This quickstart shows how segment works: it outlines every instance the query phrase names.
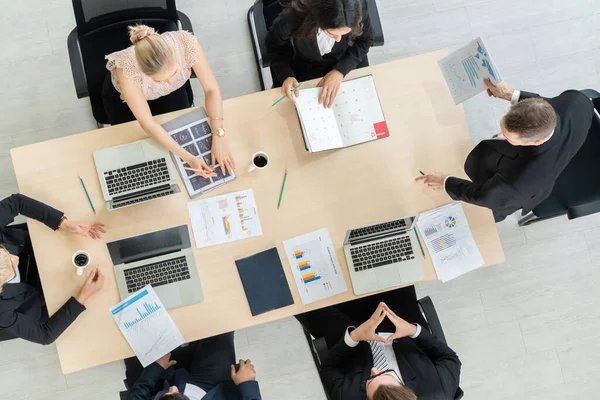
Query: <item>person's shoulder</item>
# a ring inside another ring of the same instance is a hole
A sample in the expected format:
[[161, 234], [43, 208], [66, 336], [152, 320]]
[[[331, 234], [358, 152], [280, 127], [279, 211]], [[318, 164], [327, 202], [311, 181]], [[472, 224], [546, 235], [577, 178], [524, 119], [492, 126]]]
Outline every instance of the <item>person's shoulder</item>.
[[132, 60], [135, 60], [135, 49], [133, 45], [132, 45], [124, 49], [109, 54], [105, 56], [105, 61], [106, 59], [108, 63], [106, 67], [112, 70], [114, 68], [123, 68], [124, 64], [130, 64]]
[[295, 31], [302, 22], [302, 17], [290, 6], [288, 6], [283, 8], [283, 9], [276, 18], [273, 23], [273, 27], [277, 29], [286, 31], [290, 32]]
[[558, 96], [549, 100], [551, 102], [553, 101], [563, 103], [566, 105], [578, 105], [584, 103], [591, 106], [591, 102], [589, 98], [585, 94], [578, 90], [568, 90], [563, 92]]

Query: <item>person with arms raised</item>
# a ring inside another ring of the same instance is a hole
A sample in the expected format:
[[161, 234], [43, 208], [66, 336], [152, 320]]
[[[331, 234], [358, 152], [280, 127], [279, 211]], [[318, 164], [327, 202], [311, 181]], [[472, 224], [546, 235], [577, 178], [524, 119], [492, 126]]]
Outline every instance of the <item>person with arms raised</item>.
[[[88, 237], [92, 239], [99, 239], [104, 231], [104, 225], [98, 222], [72, 222], [61, 212], [43, 203], [19, 194], [14, 194], [0, 202], [0, 337], [4, 339], [19, 338], [29, 341], [46, 345], [54, 342], [75, 320], [85, 309], [86, 302], [103, 287], [104, 277], [99, 269], [91, 271], [78, 295], [69, 299], [54, 315], [48, 317], [38, 272], [27, 230], [17, 226], [7, 226], [19, 214], [43, 223], [52, 229]], [[67, 259], [65, 267], [75, 270]]]
[[318, 101], [328, 108], [332, 106], [343, 79], [352, 69], [368, 66], [367, 54], [373, 43], [374, 34], [370, 22], [366, 0], [292, 0], [285, 4], [285, 8], [275, 20], [267, 35], [266, 42], [269, 55], [272, 59], [271, 66], [275, 87], [281, 86], [281, 92], [293, 102], [300, 94], [299, 89], [292, 93], [298, 82], [322, 77], [318, 84], [322, 89]]
[[434, 173], [415, 178], [433, 189], [445, 191], [451, 198], [491, 209], [497, 223], [516, 211], [522, 210], [523, 216], [531, 211], [551, 194], [555, 181], [584, 143], [591, 127], [594, 110], [592, 102], [582, 92], [575, 90], [569, 90], [553, 98], [542, 98], [538, 94], [515, 90], [506, 81], [494, 85], [487, 79], [488, 95], [509, 101], [513, 104], [500, 123], [501, 132], [496, 136], [502, 140], [491, 139], [480, 142], [469, 154], [464, 165], [464, 169], [470, 181], [441, 173]]
[[[152, 28], [144, 25], [130, 26], [130, 40], [133, 45], [126, 49], [107, 55], [107, 68], [110, 72], [105, 79], [102, 94], [105, 111], [112, 125], [137, 119], [146, 133], [163, 147], [178, 156], [195, 169], [204, 171], [198, 174], [204, 177], [215, 176], [214, 169], [216, 162], [221, 167], [224, 175], [226, 167], [231, 174], [236, 165], [230, 153], [225, 133], [222, 97], [218, 83], [199, 43], [193, 35], [185, 31], [176, 31], [159, 34]], [[197, 157], [181, 147], [151, 116], [191, 107], [191, 103], [184, 84], [190, 79], [192, 68], [198, 78], [204, 90], [206, 101], [206, 110], [211, 122], [213, 132], [211, 165], [207, 164], [202, 157]]]

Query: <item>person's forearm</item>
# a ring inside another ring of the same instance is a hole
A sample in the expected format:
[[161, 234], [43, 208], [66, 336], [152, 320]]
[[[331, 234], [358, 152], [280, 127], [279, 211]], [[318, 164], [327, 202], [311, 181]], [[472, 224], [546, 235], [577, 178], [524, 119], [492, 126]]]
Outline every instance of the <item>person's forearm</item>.
[[221, 118], [224, 118], [223, 111], [223, 102], [221, 93], [219, 89], [216, 89], [205, 92], [205, 102], [206, 112], [211, 120], [210, 122], [214, 133], [218, 128], [224, 128], [224, 120]]
[[145, 123], [141, 123], [142, 127], [147, 134], [164, 148], [169, 151], [173, 153], [188, 163], [195, 158], [193, 155], [184, 149], [166, 132], [164, 128], [152, 120], [151, 122]]

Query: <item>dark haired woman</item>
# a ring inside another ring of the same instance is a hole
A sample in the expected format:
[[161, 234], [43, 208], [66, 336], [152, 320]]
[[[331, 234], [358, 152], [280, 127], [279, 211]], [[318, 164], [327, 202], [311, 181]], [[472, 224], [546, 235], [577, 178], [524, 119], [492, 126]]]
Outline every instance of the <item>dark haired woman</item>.
[[[275, 20], [267, 36], [266, 42], [269, 54], [272, 58], [271, 66], [275, 87], [281, 86], [283, 93], [293, 102], [292, 89], [297, 86], [298, 82], [323, 77], [317, 85], [323, 87], [318, 101], [326, 107], [331, 107], [344, 76], [353, 69], [369, 65], [366, 56], [373, 41], [373, 33], [365, 0], [291, 0]], [[299, 96], [299, 91], [295, 91], [295, 96]]]

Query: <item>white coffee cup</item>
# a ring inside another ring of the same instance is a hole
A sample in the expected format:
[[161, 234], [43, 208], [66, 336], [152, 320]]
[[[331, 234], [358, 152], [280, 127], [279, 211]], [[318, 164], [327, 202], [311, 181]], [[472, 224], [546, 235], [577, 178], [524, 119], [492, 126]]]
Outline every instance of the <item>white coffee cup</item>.
[[[77, 275], [80, 276], [84, 273], [83, 272], [90, 264], [91, 259], [89, 253], [83, 250], [80, 250], [75, 252], [72, 258], [72, 262], [75, 267], [76, 267], [77, 271]], [[83, 258], [84, 256], [87, 261], [83, 262]]]
[[248, 173], [256, 169], [263, 169], [267, 167], [269, 162], [269, 158], [267, 153], [260, 151], [255, 153], [254, 154], [251, 159], [251, 164], [248, 169]]

